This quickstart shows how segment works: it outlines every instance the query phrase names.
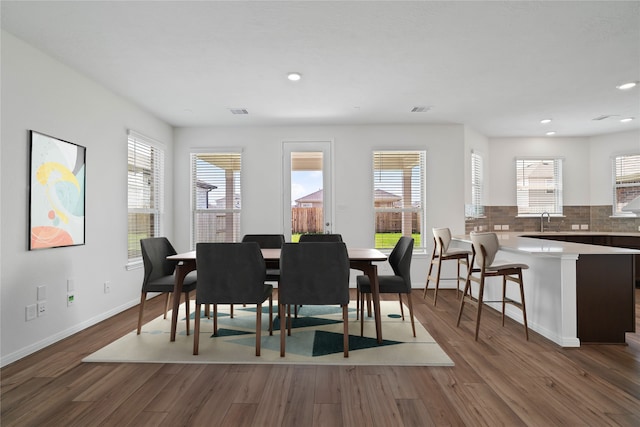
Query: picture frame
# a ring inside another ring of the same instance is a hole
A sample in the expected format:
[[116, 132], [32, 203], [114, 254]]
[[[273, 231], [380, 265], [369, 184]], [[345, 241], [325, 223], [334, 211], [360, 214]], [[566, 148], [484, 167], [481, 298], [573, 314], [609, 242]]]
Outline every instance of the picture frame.
[[59, 139], [30, 129], [30, 170], [29, 199], [29, 250], [85, 245], [85, 207], [86, 185], [86, 147]]

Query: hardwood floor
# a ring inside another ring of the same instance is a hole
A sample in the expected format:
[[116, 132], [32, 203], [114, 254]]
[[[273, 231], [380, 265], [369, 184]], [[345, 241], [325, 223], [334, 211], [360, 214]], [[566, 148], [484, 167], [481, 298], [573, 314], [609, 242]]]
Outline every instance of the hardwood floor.
[[[436, 309], [430, 300], [422, 300], [422, 290], [413, 290], [414, 313], [454, 361], [456, 367], [394, 367], [262, 365], [202, 365], [81, 363], [81, 358], [136, 328], [136, 307], [1, 369], [1, 423], [3, 427], [24, 426], [326, 426], [528, 425], [533, 426], [578, 425], [600, 426], [611, 425], [640, 426], [640, 333], [627, 334], [628, 345], [592, 345], [574, 349], [563, 349], [531, 331], [529, 342], [524, 340], [522, 326], [508, 319], [505, 328], [500, 327], [500, 316], [492, 310], [484, 310], [478, 343], [473, 340], [473, 309], [466, 310], [460, 328], [455, 327], [458, 304], [454, 291], [440, 291]], [[146, 305], [145, 322], [161, 314], [163, 298], [155, 298]], [[640, 294], [636, 289], [636, 323], [639, 333]]]

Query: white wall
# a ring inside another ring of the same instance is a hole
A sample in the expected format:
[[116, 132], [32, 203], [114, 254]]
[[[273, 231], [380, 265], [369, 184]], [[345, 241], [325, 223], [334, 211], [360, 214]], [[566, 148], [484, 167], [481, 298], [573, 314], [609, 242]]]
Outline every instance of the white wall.
[[589, 171], [590, 175], [591, 201], [591, 205], [608, 205], [612, 204], [612, 173], [611, 158], [617, 155], [632, 154], [640, 154], [640, 130], [618, 133], [593, 137], [590, 138], [590, 164]]
[[[126, 271], [127, 255], [127, 129], [131, 128], [168, 144], [167, 159], [170, 165], [172, 158], [172, 128], [156, 118], [9, 34], [2, 31], [1, 156], [1, 254], [0, 272], [1, 308], [1, 365], [7, 364], [137, 303], [139, 299], [143, 270]], [[86, 245], [35, 251], [28, 251], [29, 130], [34, 130], [87, 147], [86, 180]], [[36, 287], [40, 285], [47, 285], [47, 314], [26, 323], [25, 306], [36, 303]], [[67, 278], [75, 279], [76, 305], [66, 306]], [[102, 283], [107, 280], [111, 281], [111, 293], [104, 295]], [[167, 185], [167, 205], [172, 206], [172, 185]], [[166, 232], [171, 235], [172, 218], [170, 209]], [[171, 182], [172, 174], [169, 167], [167, 179]]]
[[[464, 131], [461, 125], [381, 125], [373, 126], [275, 127], [240, 128], [177, 128], [174, 133], [175, 149], [175, 206], [184, 206], [175, 212], [175, 229], [176, 243], [182, 247], [190, 245], [190, 231], [189, 159], [191, 150], [243, 148], [242, 186], [243, 196], [242, 233], [283, 233], [282, 169], [282, 141], [333, 141], [333, 158], [335, 220], [333, 231], [342, 234], [347, 244], [353, 247], [368, 247], [373, 245], [372, 152], [379, 149], [423, 149], [427, 151], [426, 169], [427, 216], [426, 225], [428, 248], [431, 246], [431, 226], [448, 226], [458, 233], [464, 232]], [[427, 268], [427, 256], [416, 256], [412, 266], [412, 280], [414, 287], [423, 287]]]
[[563, 169], [563, 190], [564, 204], [569, 206], [586, 205], [603, 205], [612, 204], [611, 157], [617, 154], [640, 153], [640, 131], [632, 131], [591, 137], [571, 138], [546, 137], [542, 138], [493, 138], [489, 140], [491, 168], [486, 169], [489, 189], [491, 189], [491, 197], [487, 201], [487, 205], [500, 206], [516, 206], [515, 171], [514, 159], [519, 156], [556, 156], [564, 158]]

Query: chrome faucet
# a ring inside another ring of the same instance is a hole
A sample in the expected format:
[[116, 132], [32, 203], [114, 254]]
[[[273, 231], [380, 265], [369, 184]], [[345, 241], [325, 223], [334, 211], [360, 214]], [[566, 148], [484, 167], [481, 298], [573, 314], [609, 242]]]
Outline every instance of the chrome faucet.
[[547, 216], [547, 222], [550, 223], [550, 214], [546, 211], [542, 213], [540, 219], [540, 232], [544, 232], [544, 224], [543, 220], [545, 215]]

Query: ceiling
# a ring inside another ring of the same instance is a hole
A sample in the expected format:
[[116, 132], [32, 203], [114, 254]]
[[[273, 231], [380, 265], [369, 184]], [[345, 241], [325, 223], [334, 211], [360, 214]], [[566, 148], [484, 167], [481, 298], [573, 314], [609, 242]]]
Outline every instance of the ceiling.
[[[173, 126], [222, 126], [418, 124], [462, 123], [489, 137], [545, 136], [546, 131], [557, 131], [556, 137], [596, 135], [640, 128], [640, 87], [623, 92], [615, 87], [621, 83], [640, 80], [640, 2], [594, 1], [464, 1], [335, 1], [153, 1], [53, 1], [1, 1], [1, 28], [130, 100]], [[293, 83], [285, 77], [291, 71], [302, 73], [302, 80]], [[230, 109], [247, 109], [248, 115], [233, 115]], [[540, 119], [553, 118], [551, 124], [541, 125]], [[619, 121], [624, 117], [636, 118], [627, 124]], [[415, 107], [426, 107], [424, 112], [410, 112]]]

